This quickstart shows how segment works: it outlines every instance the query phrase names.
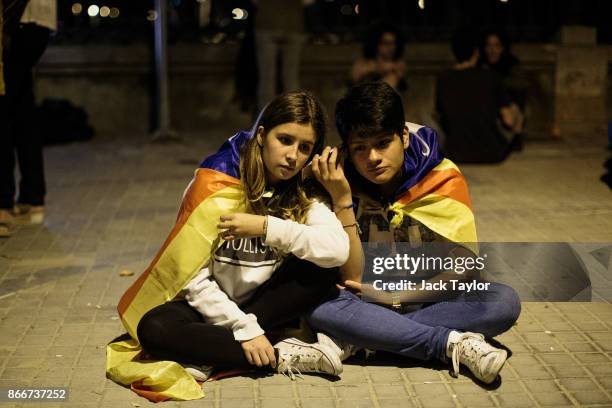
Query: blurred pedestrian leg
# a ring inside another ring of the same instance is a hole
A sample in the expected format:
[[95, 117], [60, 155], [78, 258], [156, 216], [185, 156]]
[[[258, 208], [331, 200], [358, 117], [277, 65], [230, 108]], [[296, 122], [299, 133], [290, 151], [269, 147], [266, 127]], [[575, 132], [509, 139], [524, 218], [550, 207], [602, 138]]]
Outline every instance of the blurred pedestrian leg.
[[282, 92], [296, 90], [300, 88], [299, 73], [301, 52], [304, 41], [304, 17], [302, 0], [260, 0], [258, 4], [255, 23], [255, 34], [258, 75], [257, 103], [259, 111], [279, 93], [277, 87], [279, 76], [277, 66], [278, 58], [280, 58], [280, 78], [282, 82]]
[[6, 94], [0, 98], [0, 120], [2, 128], [0, 139], [0, 210], [14, 212], [16, 187], [15, 178], [15, 157], [19, 165], [20, 177], [18, 202], [21, 216], [28, 218], [30, 212], [36, 213], [35, 219], [42, 217], [42, 211], [46, 191], [43, 165], [42, 142], [43, 138], [38, 129], [44, 129], [44, 124], [38, 124], [34, 114], [35, 103], [33, 77], [33, 68], [43, 54], [49, 40], [50, 30], [56, 29], [56, 0], [31, 0], [26, 6], [20, 18], [20, 23], [9, 35], [7, 45], [3, 50], [3, 67]]
[[256, 43], [256, 52], [258, 68], [258, 83], [257, 98], [258, 110], [262, 109], [268, 101], [272, 100], [276, 92], [277, 62], [278, 45], [277, 36], [274, 32], [266, 31], [260, 31], [255, 33]]

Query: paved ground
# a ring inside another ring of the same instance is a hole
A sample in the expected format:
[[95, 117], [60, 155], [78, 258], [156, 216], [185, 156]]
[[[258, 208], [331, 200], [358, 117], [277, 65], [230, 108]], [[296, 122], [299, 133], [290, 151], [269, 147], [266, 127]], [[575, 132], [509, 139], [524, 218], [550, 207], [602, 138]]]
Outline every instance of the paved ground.
[[[148, 401], [104, 378], [105, 344], [123, 331], [114, 311], [118, 298], [135, 277], [119, 277], [120, 272], [127, 269], [139, 273], [145, 268], [170, 228], [182, 192], [198, 160], [220, 141], [216, 139], [177, 146], [148, 145], [141, 141], [97, 141], [93, 143], [54, 147], [47, 150], [48, 194], [47, 218], [44, 226], [23, 228], [11, 238], [0, 242], [0, 386], [70, 386], [70, 401], [62, 406], [85, 407], [148, 406]], [[502, 372], [502, 383], [485, 390], [464, 376], [453, 380], [441, 364], [423, 366], [411, 361], [385, 358], [366, 366], [361, 357], [346, 365], [341, 380], [334, 382], [310, 375], [295, 383], [280, 375], [258, 378], [233, 378], [205, 384], [206, 399], [187, 403], [167, 402], [163, 406], [242, 407], [335, 407], [558, 406], [612, 406], [612, 305], [605, 302], [585, 303], [525, 303], [518, 325], [496, 339], [514, 352]], [[612, 193], [598, 181], [608, 151], [599, 146], [577, 144], [529, 144], [526, 150], [500, 166], [466, 166], [482, 241], [531, 241], [612, 242]], [[601, 277], [609, 282], [611, 275]]]

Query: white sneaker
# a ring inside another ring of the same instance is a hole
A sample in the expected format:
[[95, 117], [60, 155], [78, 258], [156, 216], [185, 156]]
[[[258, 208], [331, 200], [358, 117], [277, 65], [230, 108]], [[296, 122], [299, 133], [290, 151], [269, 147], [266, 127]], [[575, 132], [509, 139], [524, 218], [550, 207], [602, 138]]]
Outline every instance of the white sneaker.
[[459, 363], [463, 364], [468, 367], [475, 377], [487, 384], [492, 383], [497, 377], [507, 358], [507, 351], [496, 348], [486, 342], [483, 335], [476, 333], [466, 332], [461, 334], [454, 342], [449, 339], [449, 345], [452, 349], [451, 353], [453, 368], [453, 374], [456, 378], [459, 373]]
[[195, 380], [203, 382], [208, 380], [213, 370], [213, 366], [199, 366], [187, 364], [183, 364], [183, 366], [188, 373], [193, 376]]
[[331, 337], [323, 333], [318, 332], [317, 337], [318, 343], [329, 347], [335, 352], [336, 352], [341, 361], [344, 361], [358, 352], [360, 348], [356, 346], [339, 340]]
[[303, 373], [323, 373], [338, 376], [342, 371], [342, 364], [338, 355], [330, 346], [318, 343], [309, 344], [293, 338], [289, 338], [279, 342], [273, 347], [278, 351], [277, 364], [277, 372], [288, 376], [294, 381], [296, 377], [296, 372], [299, 377]]

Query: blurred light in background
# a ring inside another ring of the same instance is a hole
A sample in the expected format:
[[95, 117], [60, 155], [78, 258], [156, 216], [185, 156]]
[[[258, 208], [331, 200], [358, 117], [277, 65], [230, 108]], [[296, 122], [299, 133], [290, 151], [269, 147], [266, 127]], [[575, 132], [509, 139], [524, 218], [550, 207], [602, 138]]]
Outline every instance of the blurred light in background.
[[90, 5], [88, 9], [88, 14], [90, 17], [94, 17], [98, 15], [99, 11], [99, 7], [96, 5]]
[[104, 6], [100, 8], [100, 16], [104, 18], [109, 16], [110, 14], [110, 8], [106, 6]]
[[234, 8], [232, 11], [233, 19], [236, 20], [244, 20], [248, 18], [248, 11], [244, 9], [238, 8]]
[[156, 11], [154, 10], [148, 10], [146, 19], [149, 21], [154, 21], [157, 19], [158, 15]]
[[82, 5], [79, 3], [74, 3], [71, 8], [73, 15], [80, 15], [83, 9]]
[[[612, 28], [607, 17], [612, 0], [540, 0], [477, 0], [460, 2], [455, 0], [295, 0], [311, 6], [304, 8], [305, 32], [313, 37], [313, 42], [330, 43], [339, 36], [341, 42], [359, 42], [372, 21], [388, 21], [394, 24], [408, 37], [417, 41], [446, 42], [450, 39], [455, 28], [462, 25], [503, 27], [514, 42], [554, 42], [560, 26], [570, 23], [597, 27], [597, 41], [606, 44], [612, 44]], [[97, 43], [99, 38], [108, 43], [143, 43], [149, 40], [149, 30], [156, 17], [150, 10], [154, 10], [154, 0], [57, 0], [60, 5], [58, 16], [63, 28], [53, 37], [56, 43], [68, 44]], [[169, 6], [169, 24], [173, 26], [172, 41], [197, 42], [205, 40], [208, 44], [217, 31], [225, 32], [228, 41], [240, 41], [244, 32], [249, 42], [255, 9], [254, 0], [163, 0], [170, 5], [181, 4], [177, 7]], [[80, 35], [96, 25], [100, 23], [100, 30]], [[23, 2], [27, 0], [0, 0], [5, 2]]]

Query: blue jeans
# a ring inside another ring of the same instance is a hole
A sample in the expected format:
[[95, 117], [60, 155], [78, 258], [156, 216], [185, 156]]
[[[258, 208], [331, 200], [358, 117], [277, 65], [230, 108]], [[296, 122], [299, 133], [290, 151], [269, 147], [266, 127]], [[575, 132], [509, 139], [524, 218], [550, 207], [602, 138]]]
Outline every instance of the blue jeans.
[[497, 283], [491, 283], [488, 290], [465, 292], [453, 300], [430, 304], [418, 310], [402, 314], [372, 303], [368, 303], [346, 290], [342, 290], [337, 298], [324, 303], [315, 308], [307, 318], [308, 322], [315, 331], [326, 333], [339, 340], [361, 347], [373, 350], [382, 350], [421, 360], [439, 359], [446, 362], [446, 345], [450, 331], [454, 330], [462, 332], [468, 331], [481, 333], [488, 337], [493, 337], [509, 329], [519, 317], [521, 305], [518, 295], [511, 287]]

